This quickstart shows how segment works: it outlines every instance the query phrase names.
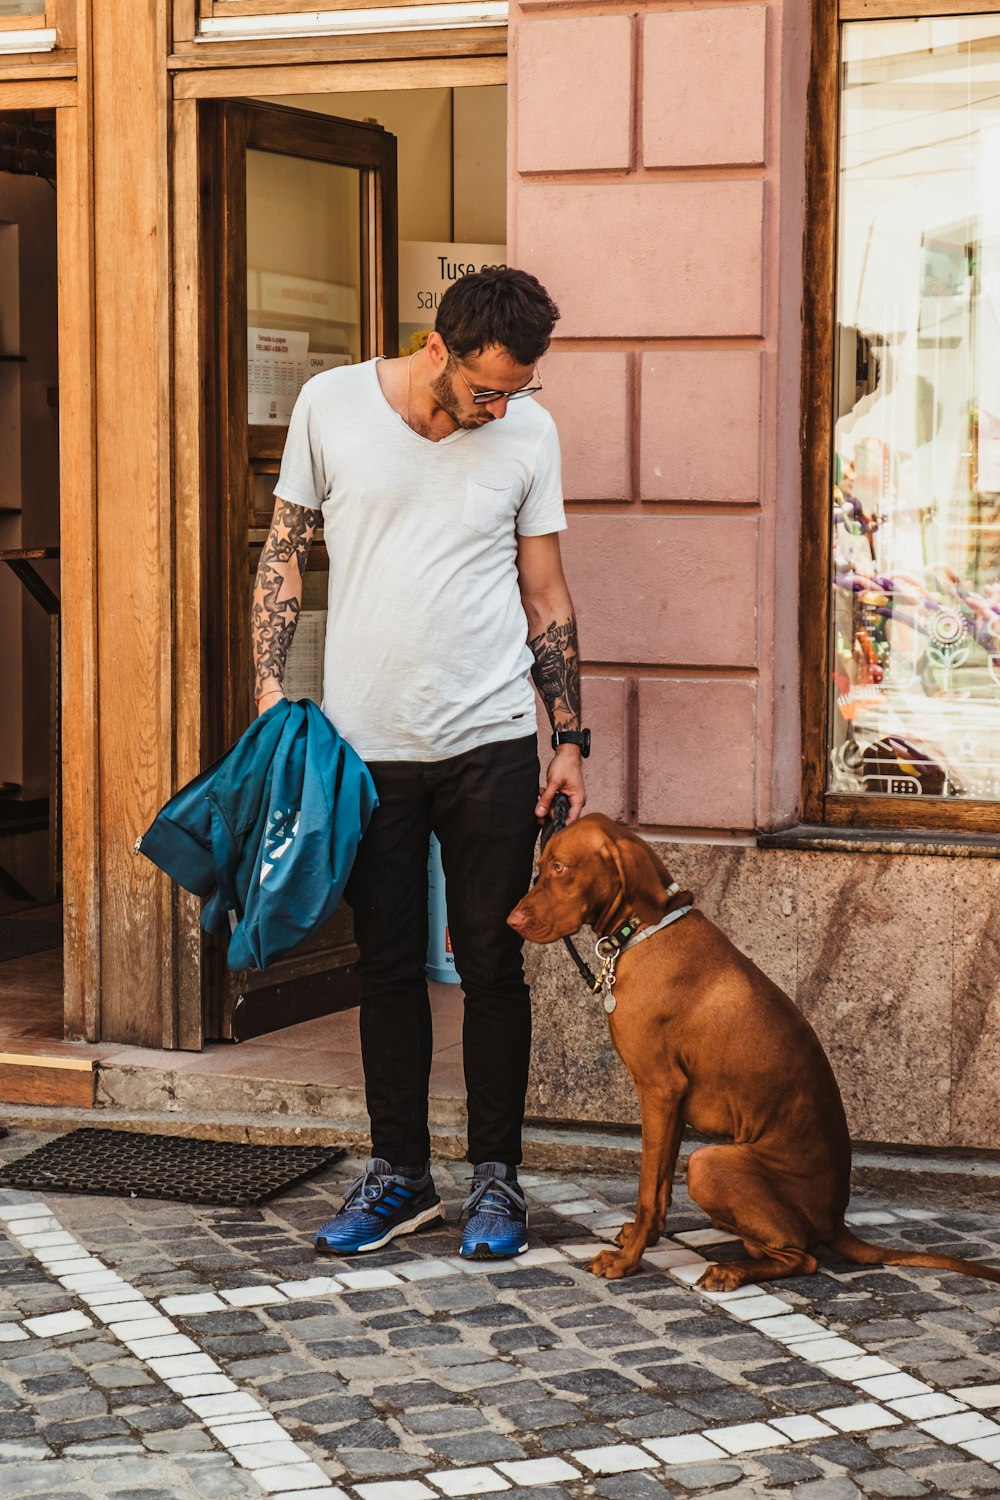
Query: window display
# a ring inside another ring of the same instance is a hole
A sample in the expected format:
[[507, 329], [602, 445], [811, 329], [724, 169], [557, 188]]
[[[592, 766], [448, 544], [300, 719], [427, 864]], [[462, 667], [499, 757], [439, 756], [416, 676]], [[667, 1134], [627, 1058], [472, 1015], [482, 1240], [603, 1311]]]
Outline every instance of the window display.
[[828, 792], [1000, 801], [1000, 51], [1000, 17], [972, 16], [846, 24], [843, 29], [833, 493]]

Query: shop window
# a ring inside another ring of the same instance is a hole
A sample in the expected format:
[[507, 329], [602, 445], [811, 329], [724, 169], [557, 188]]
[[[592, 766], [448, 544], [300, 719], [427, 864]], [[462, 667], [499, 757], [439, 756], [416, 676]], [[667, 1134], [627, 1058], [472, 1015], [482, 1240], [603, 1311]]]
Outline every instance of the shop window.
[[816, 764], [825, 815], [834, 822], [1000, 824], [1000, 196], [1000, 18], [997, 14], [851, 22], [840, 28], [840, 105], [831, 461], [824, 486], [832, 495], [828, 556], [830, 599], [827, 644], [825, 747]]

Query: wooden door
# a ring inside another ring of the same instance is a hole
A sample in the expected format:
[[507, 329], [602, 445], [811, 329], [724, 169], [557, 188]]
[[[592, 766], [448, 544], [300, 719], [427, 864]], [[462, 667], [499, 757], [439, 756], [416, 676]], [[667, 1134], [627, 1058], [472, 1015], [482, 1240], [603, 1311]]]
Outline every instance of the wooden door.
[[[205, 539], [208, 587], [218, 606], [216, 630], [211, 624], [206, 677], [207, 737], [220, 751], [235, 742], [253, 718], [250, 612], [253, 578], [268, 529], [291, 405], [304, 374], [397, 351], [396, 139], [381, 127], [273, 105], [227, 102], [211, 106], [203, 135], [204, 178], [214, 203], [206, 262], [212, 274], [205, 287], [215, 346], [217, 390], [205, 393], [213, 419], [219, 499], [213, 533]], [[243, 1039], [358, 1003], [350, 913], [343, 905], [324, 930], [268, 972], [227, 973], [222, 945], [206, 966], [206, 1036]], [[328, 560], [321, 532], [314, 543], [304, 581], [298, 649], [322, 626], [318, 613], [325, 609]]]

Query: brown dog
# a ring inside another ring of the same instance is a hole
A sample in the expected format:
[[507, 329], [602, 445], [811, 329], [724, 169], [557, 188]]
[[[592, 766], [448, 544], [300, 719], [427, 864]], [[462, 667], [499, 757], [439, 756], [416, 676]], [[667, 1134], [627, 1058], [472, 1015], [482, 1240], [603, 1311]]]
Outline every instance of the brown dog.
[[[697, 1285], [712, 1290], [817, 1271], [814, 1249], [823, 1245], [856, 1264], [916, 1265], [960, 1272], [1000, 1282], [1000, 1271], [962, 1259], [877, 1247], [857, 1238], [843, 1223], [850, 1194], [851, 1146], [839, 1089], [820, 1042], [796, 1006], [701, 913], [695, 910], [620, 956], [609, 1023], [612, 1041], [633, 1080], [640, 1104], [642, 1145], [637, 1215], [618, 1235], [619, 1249], [603, 1251], [589, 1264], [593, 1273], [611, 1279], [631, 1275], [663, 1231], [683, 1127], [728, 1142], [704, 1146], [692, 1153], [687, 1170], [688, 1191], [716, 1226], [741, 1238], [750, 1258], [709, 1266]], [[552, 836], [542, 856], [538, 883], [511, 913], [508, 923], [526, 938], [544, 944], [575, 933], [586, 923], [600, 936], [611, 933], [634, 917], [646, 928], [692, 900], [691, 892], [676, 892], [661, 861], [645, 841], [601, 815], [589, 815]]]

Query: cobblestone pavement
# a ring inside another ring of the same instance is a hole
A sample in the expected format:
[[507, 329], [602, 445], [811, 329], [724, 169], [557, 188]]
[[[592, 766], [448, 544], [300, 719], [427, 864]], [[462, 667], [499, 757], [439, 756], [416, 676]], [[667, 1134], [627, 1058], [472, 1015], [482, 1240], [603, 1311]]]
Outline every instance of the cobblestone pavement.
[[[533, 1249], [515, 1263], [463, 1263], [456, 1260], [458, 1216], [470, 1168], [434, 1165], [450, 1221], [364, 1259], [316, 1261], [308, 1240], [361, 1164], [343, 1163], [256, 1211], [198, 1208], [152, 1201], [0, 1192], [0, 1496], [68, 1500], [166, 1500], [267, 1495], [337, 1500], [428, 1500], [511, 1490], [510, 1500], [662, 1500], [667, 1494], [788, 1495], [823, 1500], [854, 1496], [1000, 1496], [1000, 1297], [990, 1284], [944, 1273], [827, 1266], [819, 1275], [712, 1297], [691, 1289], [704, 1261], [738, 1253], [681, 1194], [669, 1220], [670, 1232], [636, 1278], [608, 1284], [589, 1275], [581, 1262], [613, 1236], [635, 1198], [632, 1178], [526, 1173]], [[937, 1211], [865, 1200], [851, 1212], [860, 1232], [890, 1243], [1000, 1261], [1000, 1214]], [[40, 1138], [20, 1131], [1, 1144], [7, 1157], [32, 1148]]]

